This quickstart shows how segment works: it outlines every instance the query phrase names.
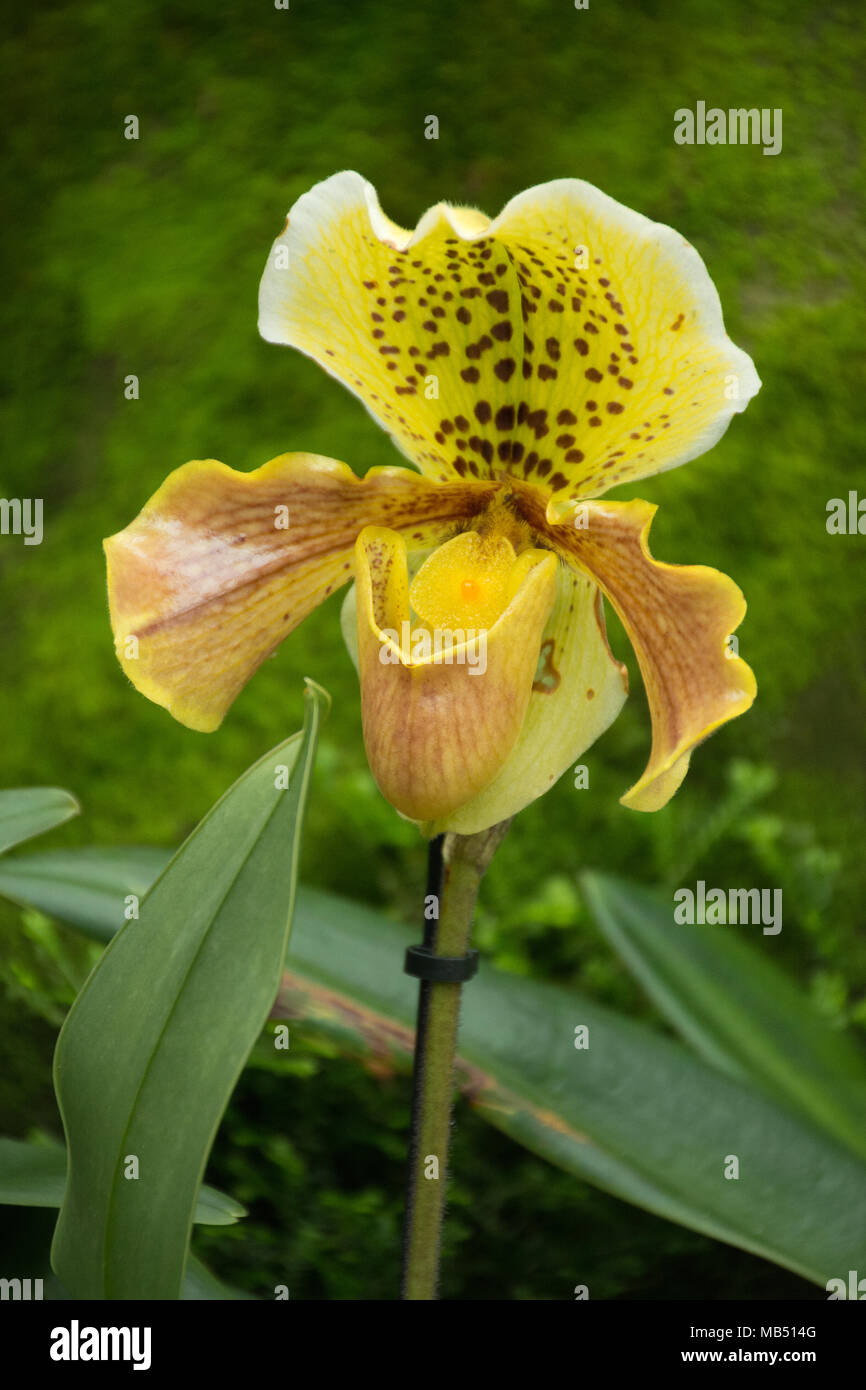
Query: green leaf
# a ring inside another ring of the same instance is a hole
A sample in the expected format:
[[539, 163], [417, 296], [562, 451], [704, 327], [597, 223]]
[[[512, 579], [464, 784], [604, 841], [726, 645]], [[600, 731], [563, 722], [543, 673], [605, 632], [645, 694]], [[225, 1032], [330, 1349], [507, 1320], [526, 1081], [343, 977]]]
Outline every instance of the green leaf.
[[26, 788], [0, 791], [0, 854], [17, 844], [44, 833], [78, 814], [81, 808], [69, 792], [55, 788]]
[[61, 1207], [66, 1180], [66, 1152], [64, 1146], [52, 1142], [40, 1144], [0, 1137], [0, 1204], [33, 1207]]
[[592, 874], [582, 880], [589, 905], [608, 940], [668, 1020], [707, 1062], [735, 1077], [752, 1081], [866, 1157], [866, 1060], [848, 1035], [830, 1029], [796, 985], [771, 961], [769, 943], [761, 951], [738, 937], [734, 926], [676, 924], [672, 906], [647, 891], [619, 880]]
[[[299, 841], [324, 693], [308, 681], [305, 730], [274, 749], [244, 774], [205, 817], [146, 897], [138, 920], [129, 921], [111, 942], [78, 997], [64, 1025], [55, 1054], [55, 1084], [70, 1154], [68, 1183], [52, 1249], [52, 1267], [74, 1297], [118, 1299], [179, 1298], [183, 1282], [192, 1214], [213, 1137], [240, 1071], [266, 1019], [279, 982], [292, 913]], [[137, 1160], [138, 1178], [127, 1178], [132, 1158]]]
[[[66, 1184], [66, 1150], [62, 1145], [51, 1142], [36, 1143], [0, 1137], [0, 1205], [58, 1208], [62, 1207]], [[198, 1224], [217, 1226], [234, 1224], [247, 1214], [245, 1209], [232, 1198], [207, 1185], [201, 1185], [193, 1219]]]
[[215, 1226], [232, 1225], [247, 1215], [246, 1209], [234, 1199], [206, 1184], [202, 1184], [199, 1189], [193, 1219], [195, 1224]]
[[246, 1301], [254, 1299], [252, 1295], [227, 1285], [220, 1280], [194, 1255], [189, 1255], [181, 1296], [184, 1301], [208, 1300], [227, 1301]]
[[23, 906], [34, 907], [46, 914], [77, 926], [95, 939], [107, 942], [124, 923], [126, 901], [131, 894], [141, 899], [171, 859], [171, 855], [164, 850], [143, 848], [81, 848], [67, 851], [54, 851], [0, 859], [0, 894]]
[[[862, 1225], [864, 1170], [818, 1134], [735, 1078], [726, 1078], [654, 1032], [567, 991], [506, 975], [486, 965], [465, 990], [460, 1038], [462, 1087], [479, 1114], [523, 1145], [569, 1171], [653, 1212], [760, 1254], [821, 1283], [848, 1267], [864, 1237]], [[299, 888], [288, 973], [284, 976], [277, 1016], [303, 1018], [306, 1027], [324, 1031], [352, 1053], [390, 1059], [405, 1070], [411, 1064], [416, 986], [401, 971], [403, 952], [414, 937], [367, 908], [330, 895]], [[753, 1156], [739, 1181], [721, 1178], [723, 1155], [744, 1152], [744, 1135]], [[586, 1052], [574, 1051], [571, 1034], [578, 1023], [591, 1024], [591, 1046]], [[558, 1042], [545, 1057], [554, 1016]], [[520, 1025], [519, 1040], [509, 1043], [512, 1016]], [[570, 1035], [563, 1052], [561, 1029]]]
[[[680, 1045], [569, 990], [509, 975], [483, 964], [478, 976], [465, 987], [459, 1041], [463, 1090], [479, 1114], [524, 1145], [572, 1173], [657, 1214], [767, 1258], [821, 1284], [856, 1265], [866, 1243], [865, 1166], [836, 1142], [753, 1088], [710, 1068]], [[329, 895], [307, 891], [299, 895], [290, 961], [276, 1012], [279, 1017], [303, 1017], [360, 1052], [406, 1064], [412, 1042], [416, 987], [401, 971], [405, 949], [415, 938], [370, 910]], [[740, 1179], [724, 1178], [727, 1155], [739, 1158]], [[575, 1027], [588, 1026], [589, 1048], [575, 1049]]]

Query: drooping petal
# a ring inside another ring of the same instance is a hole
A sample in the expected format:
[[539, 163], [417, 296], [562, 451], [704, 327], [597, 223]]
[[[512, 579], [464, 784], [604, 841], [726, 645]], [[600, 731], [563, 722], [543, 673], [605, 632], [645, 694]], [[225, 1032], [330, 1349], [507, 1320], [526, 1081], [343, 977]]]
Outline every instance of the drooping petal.
[[478, 637], [444, 647], [438, 656], [433, 646], [419, 652], [411, 620], [405, 542], [393, 531], [372, 526], [361, 533], [356, 546], [357, 630], [365, 745], [372, 772], [384, 795], [404, 815], [421, 823], [444, 817], [477, 795], [496, 775], [517, 740], [525, 717], [537, 666], [542, 632], [556, 596], [557, 560], [549, 551], [520, 556], [515, 563], [517, 590], [481, 642]]
[[722, 724], [747, 710], [755, 699], [756, 683], [750, 667], [730, 650], [727, 639], [743, 619], [746, 607], [741, 591], [728, 576], [705, 566], [676, 566], [654, 560], [646, 539], [656, 508], [643, 501], [566, 503], [552, 500], [547, 508], [546, 531], [563, 555], [597, 582], [619, 615], [635, 651], [645, 685], [653, 725], [652, 752], [643, 775], [621, 800], [633, 809], [651, 811], [664, 806], [685, 778], [692, 749]]
[[752, 362], [726, 335], [718, 295], [700, 255], [678, 232], [627, 208], [583, 180], [563, 179], [531, 188], [512, 199], [490, 225], [487, 234], [513, 258], [520, 283], [527, 351], [521, 364], [523, 429], [515, 432], [522, 458], [511, 470], [565, 496], [598, 496], [612, 487], [681, 465], [709, 449], [721, 437], [733, 413], [742, 411], [761, 385]]
[[469, 835], [507, 819], [545, 793], [608, 728], [622, 708], [628, 691], [625, 667], [612, 656], [606, 640], [601, 594], [595, 582], [562, 566], [558, 573], [557, 600], [544, 631], [535, 682], [517, 742], [495, 778], [472, 799], [450, 815], [422, 827], [429, 837], [446, 830]]
[[410, 549], [424, 549], [448, 537], [457, 522], [483, 508], [496, 490], [489, 484], [461, 482], [437, 486], [404, 468], [376, 468], [359, 480], [343, 462], [301, 453], [282, 455], [250, 473], [240, 473], [215, 460], [193, 461], [174, 471], [128, 528], [106, 541], [110, 611], [118, 658], [134, 686], [190, 728], [207, 731], [217, 728], [229, 706], [260, 664], [316, 605], [352, 578], [353, 545], [360, 531], [368, 524], [383, 524], [406, 535]]
[[399, 228], [382, 213], [374, 188], [357, 173], [343, 172], [315, 186], [292, 206], [283, 232], [274, 243], [260, 284], [259, 329], [266, 340], [298, 347], [354, 391], [424, 475], [438, 480], [458, 476], [489, 476], [503, 465], [504, 445], [520, 392], [520, 289], [510, 255], [484, 235], [489, 220], [479, 212], [440, 204], [427, 211], [413, 233]]

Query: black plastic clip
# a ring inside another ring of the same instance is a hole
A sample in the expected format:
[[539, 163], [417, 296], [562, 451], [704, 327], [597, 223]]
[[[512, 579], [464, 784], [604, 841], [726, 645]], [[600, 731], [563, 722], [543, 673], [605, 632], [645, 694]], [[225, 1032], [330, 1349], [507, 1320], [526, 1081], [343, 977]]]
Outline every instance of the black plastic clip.
[[459, 957], [435, 955], [432, 950], [424, 946], [412, 946], [407, 949], [404, 967], [404, 972], [421, 980], [437, 983], [463, 983], [474, 977], [477, 972], [479, 955], [478, 950], [472, 949], [465, 955]]

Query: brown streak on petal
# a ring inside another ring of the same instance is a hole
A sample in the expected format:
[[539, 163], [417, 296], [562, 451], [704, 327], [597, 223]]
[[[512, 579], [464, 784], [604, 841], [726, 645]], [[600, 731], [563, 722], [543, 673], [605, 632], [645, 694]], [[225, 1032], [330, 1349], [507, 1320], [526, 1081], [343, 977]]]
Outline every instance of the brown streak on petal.
[[541, 523], [536, 499], [526, 496], [522, 503], [532, 514], [529, 518], [562, 554], [597, 583], [617, 612], [633, 646], [641, 670], [652, 717], [653, 737], [651, 756], [643, 775], [622, 800], [640, 810], [654, 810], [665, 804], [685, 776], [691, 750], [715, 729], [750, 708], [756, 689], [753, 673], [745, 662], [726, 654], [726, 637], [738, 627], [746, 610], [740, 589], [726, 576], [706, 566], [669, 564], [655, 560], [649, 551], [647, 536], [656, 507], [640, 500], [624, 503], [582, 502], [589, 525], [577, 528], [567, 507], [560, 513], [554, 503], [552, 515], [562, 520]]
[[556, 669], [553, 663], [553, 656], [555, 641], [552, 637], [542, 643], [539, 659], [539, 665], [542, 669], [541, 674], [536, 676], [532, 686], [533, 691], [542, 694], [552, 694], [557, 690], [561, 682], [560, 672]]
[[[452, 482], [436, 484], [402, 468], [376, 469], [360, 480], [342, 463], [312, 455], [283, 455], [252, 473], [238, 473], [213, 460], [193, 462], [174, 472], [132, 524], [105, 543], [109, 572], [109, 605], [119, 658], [133, 685], [191, 728], [214, 730], [242, 686], [291, 630], [334, 589], [350, 580], [352, 548], [359, 531], [371, 523], [412, 534], [414, 547], [436, 544], [487, 505], [497, 490], [495, 482]], [[140, 642], [138, 657], [126, 656], [125, 639], [134, 634]], [[276, 524], [287, 508], [288, 528]]]

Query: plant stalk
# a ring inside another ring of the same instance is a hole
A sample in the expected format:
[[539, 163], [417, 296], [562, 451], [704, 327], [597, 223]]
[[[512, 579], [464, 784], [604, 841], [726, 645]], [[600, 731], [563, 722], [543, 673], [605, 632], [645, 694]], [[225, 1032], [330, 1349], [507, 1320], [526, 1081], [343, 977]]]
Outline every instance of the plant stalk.
[[[438, 1291], [441, 1235], [445, 1204], [456, 1048], [462, 984], [420, 981], [414, 1064], [407, 1203], [403, 1253], [402, 1299], [411, 1301], [436, 1300]], [[438, 956], [464, 956], [469, 949], [473, 917], [481, 879], [510, 822], [506, 822], [473, 836], [446, 835], [430, 842], [427, 894], [437, 896], [439, 908], [438, 919], [425, 920], [424, 944]]]

